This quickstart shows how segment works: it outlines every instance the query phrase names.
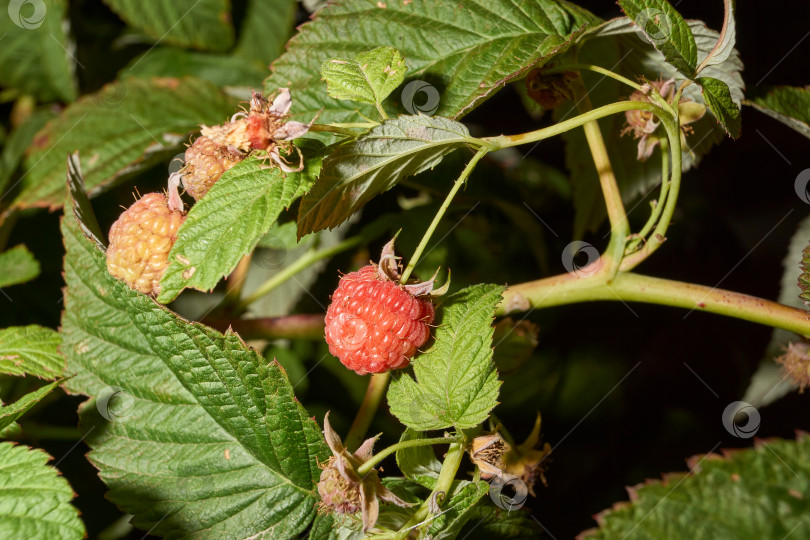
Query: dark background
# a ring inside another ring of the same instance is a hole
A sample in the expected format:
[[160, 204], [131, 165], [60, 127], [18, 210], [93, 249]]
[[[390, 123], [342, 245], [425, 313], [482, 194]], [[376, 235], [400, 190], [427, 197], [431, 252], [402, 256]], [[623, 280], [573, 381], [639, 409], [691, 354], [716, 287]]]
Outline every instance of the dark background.
[[[533, 312], [528, 319], [540, 325], [540, 348], [516, 374], [507, 375], [498, 415], [520, 441], [529, 431], [537, 409], [543, 413], [543, 440], [556, 447], [546, 475], [549, 483], [527, 507], [554, 538], [569, 538], [596, 524], [590, 516], [627, 497], [625, 487], [670, 471], [685, 470], [685, 457], [707, 452], [720, 443], [722, 448], [751, 447], [752, 439], [736, 439], [724, 430], [720, 415], [727, 404], [741, 398], [770, 338], [771, 329], [741, 321], [671, 308], [617, 302], [574, 305]], [[794, 193], [794, 179], [808, 164], [808, 141], [777, 122], [745, 106], [742, 135], [737, 141], [725, 140], [685, 176], [679, 206], [665, 246], [639, 268], [643, 273], [730, 289], [772, 299], [778, 297], [783, 260], [790, 237], [809, 209]], [[745, 64], [746, 95], [755, 95], [768, 85], [806, 85], [810, 4], [783, 1], [737, 3], [737, 47]], [[537, 276], [536, 264], [525, 246], [535, 240], [521, 235], [492, 207], [484, 203], [448, 239], [448, 258], [461, 283], [478, 280], [515, 282]], [[34, 283], [8, 290], [14, 300], [0, 311], [0, 325], [36, 323], [57, 327], [60, 318], [61, 254], [57, 214], [31, 212], [19, 221], [8, 245], [25, 242], [43, 264], [43, 274]], [[88, 67], [79, 72], [82, 93], [96, 90], [143, 49], [130, 47], [99, 56], [121, 32], [124, 24], [99, 1], [71, 1], [72, 30], [79, 40], [78, 59]], [[77, 500], [92, 539], [121, 514], [102, 498], [105, 488], [84, 456], [88, 448], [74, 439], [56, 440], [44, 435], [30, 435], [26, 442], [42, 447], [62, 461], [58, 465], [79, 495]], [[464, 119], [485, 134], [528, 131], [540, 126], [525, 113], [512, 88], [507, 88]], [[761, 410], [759, 437], [793, 437], [796, 429], [810, 430], [807, 396], [792, 394]], [[327, 407], [336, 408], [335, 427], [344, 433], [356, 408], [329, 371], [315, 371], [303, 402], [318, 418]], [[557, 255], [570, 240], [573, 213], [569, 201], [552, 199], [544, 207], [544, 219], [561, 237], [546, 236], [551, 272], [564, 271]], [[75, 427], [78, 397], [61, 398], [38, 408], [31, 420], [42, 424]], [[685, 17], [703, 19], [711, 28], [721, 27], [722, 2], [709, 2], [682, 1], [676, 4]], [[332, 261], [312, 292], [325, 301], [335, 284], [337, 273], [369, 254], [344, 255]], [[102, 223], [110, 224], [132, 192], [132, 183], [95, 199]], [[556, 140], [540, 145], [531, 156], [564, 170], [563, 144]], [[399, 426], [392, 418], [382, 413], [371, 430], [386, 432], [383, 443], [393, 442]], [[610, 1], [578, 2], [605, 19], [619, 15], [619, 8]], [[387, 193], [369, 207], [368, 218], [396, 208], [396, 193]], [[149, 170], [134, 181], [144, 193], [164, 179]], [[473, 186], [459, 200], [460, 215], [472, 206], [478, 193]], [[502, 251], [508, 260], [473, 254], [479, 238], [486, 253]], [[305, 344], [298, 351], [309, 363], [318, 356], [317, 347]], [[470, 186], [488, 182], [486, 163], [471, 179]], [[316, 303], [303, 299], [299, 312], [318, 312]], [[605, 229], [585, 239], [602, 248]], [[236, 24], [244, 3], [235, 0]], [[632, 217], [643, 221], [645, 204]], [[143, 532], [133, 531], [130, 538], [142, 538]], [[422, 228], [415, 227], [411, 235], [421, 236]], [[460, 161], [448, 160], [448, 171]], [[406, 187], [397, 193], [417, 194]]]

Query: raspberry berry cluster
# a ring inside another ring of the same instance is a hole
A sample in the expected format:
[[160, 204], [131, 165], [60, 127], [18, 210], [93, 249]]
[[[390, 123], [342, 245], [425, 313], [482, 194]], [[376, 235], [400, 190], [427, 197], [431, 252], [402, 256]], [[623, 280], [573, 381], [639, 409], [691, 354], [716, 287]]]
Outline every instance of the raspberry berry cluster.
[[176, 239], [176, 234], [186, 217], [183, 204], [178, 193], [179, 176], [173, 174], [169, 181], [169, 196], [159, 193], [150, 193], [142, 197], [122, 213], [110, 229], [108, 246], [106, 254], [107, 268], [111, 275], [124, 282], [133, 289], [144, 294], [156, 296], [160, 293], [160, 281], [167, 266], [169, 253]]
[[[285, 172], [296, 172], [303, 169], [303, 156], [291, 141], [306, 134], [312, 125], [289, 120], [289, 115], [292, 105], [292, 99], [288, 88], [281, 88], [272, 103], [260, 94], [253, 91], [248, 110], [236, 113], [228, 122], [210, 127], [201, 125], [201, 135], [186, 151], [184, 168], [181, 172], [183, 176], [183, 184], [187, 192], [198, 201], [226, 171], [251, 154], [273, 161]], [[293, 166], [283, 157], [294, 153], [298, 154], [298, 164]]]
[[341, 277], [325, 316], [325, 335], [330, 352], [346, 366], [359, 374], [378, 373], [407, 367], [418, 349], [426, 343], [430, 336], [430, 326], [434, 319], [434, 308], [430, 297], [444, 293], [446, 286], [439, 290], [433, 290], [433, 278], [426, 282], [406, 284], [399, 284], [400, 273], [393, 252], [393, 240], [384, 248], [379, 264], [370, 264]]
[[[235, 114], [230, 121], [213, 127], [201, 126], [201, 134], [186, 151], [184, 168], [169, 177], [168, 196], [160, 193], [151, 193], [142, 197], [122, 213], [110, 230], [107, 254], [107, 267], [111, 274], [139, 292], [156, 296], [160, 293], [160, 281], [168, 264], [168, 256], [175, 241], [178, 230], [185, 220], [184, 206], [178, 192], [180, 181], [191, 197], [198, 202], [224, 173], [253, 153], [275, 162], [285, 173], [303, 170], [303, 156], [291, 141], [304, 135], [312, 125], [288, 120], [292, 104], [289, 88], [281, 88], [272, 103], [256, 92], [252, 94], [249, 109]], [[293, 168], [282, 154], [298, 153], [299, 163]]]

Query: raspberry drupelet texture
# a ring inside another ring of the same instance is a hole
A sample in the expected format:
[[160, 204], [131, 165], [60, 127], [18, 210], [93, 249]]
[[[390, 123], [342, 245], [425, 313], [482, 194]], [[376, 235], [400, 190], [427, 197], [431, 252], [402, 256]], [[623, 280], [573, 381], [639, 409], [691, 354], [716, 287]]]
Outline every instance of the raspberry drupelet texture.
[[160, 193], [151, 193], [142, 197], [126, 210], [111, 227], [109, 235], [109, 244], [106, 254], [108, 271], [116, 278], [123, 281], [133, 289], [145, 294], [156, 295], [160, 293], [160, 280], [168, 264], [169, 253], [175, 241], [177, 232], [185, 219], [185, 214], [179, 210], [170, 210], [166, 196]]
[[381, 278], [377, 265], [368, 265], [341, 278], [325, 317], [325, 333], [330, 352], [346, 366], [359, 374], [376, 373], [407, 367], [411, 358], [430, 336], [430, 325], [434, 318], [434, 308], [429, 298], [414, 296], [396, 282]]
[[244, 157], [239, 151], [217, 143], [207, 137], [198, 137], [185, 153], [185, 163], [182, 180], [185, 190], [196, 200], [200, 200], [210, 189], [223, 173], [242, 161]]

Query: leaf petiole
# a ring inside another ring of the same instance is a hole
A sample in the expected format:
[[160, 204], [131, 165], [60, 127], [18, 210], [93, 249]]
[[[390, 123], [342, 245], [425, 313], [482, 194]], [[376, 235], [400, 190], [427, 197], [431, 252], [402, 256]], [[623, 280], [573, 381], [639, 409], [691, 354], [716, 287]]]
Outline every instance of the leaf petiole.
[[659, 197], [655, 204], [650, 216], [640, 232], [634, 235], [635, 238], [629, 243], [626, 252], [628, 254], [636, 251], [639, 242], [646, 241], [647, 237], [657, 223], [667, 199], [669, 191], [669, 149], [668, 138], [662, 138], [659, 143], [660, 147], [662, 162], [662, 183]]
[[454, 184], [432, 221], [413, 254], [409, 262], [400, 279], [400, 283], [406, 283], [440, 221], [458, 191], [462, 187], [480, 159], [490, 151], [489, 146], [482, 146], [468, 163]]
[[651, 112], [660, 118], [664, 117], [668, 118], [672, 116], [663, 107], [651, 103], [627, 100], [613, 103], [596, 108], [570, 119], [535, 131], [513, 135], [504, 135], [480, 139], [486, 146], [488, 150], [492, 151], [539, 141], [561, 134], [595, 120], [608, 116], [632, 110], [643, 110]]
[[413, 447], [443, 444], [451, 444], [463, 441], [463, 436], [446, 436], [444, 437], [438, 437], [423, 439], [414, 439], [405, 441], [401, 441], [384, 449], [376, 454], [368, 461], [358, 468], [356, 472], [361, 476], [367, 473], [385, 458], [395, 452], [405, 449]]
[[575, 70], [585, 70], [594, 72], [614, 79], [636, 90], [640, 90], [642, 89], [641, 85], [625, 77], [605, 68], [596, 65], [581, 63], [571, 63], [547, 69], [543, 69], [544, 74], [548, 73], [549, 74], [558, 73]]

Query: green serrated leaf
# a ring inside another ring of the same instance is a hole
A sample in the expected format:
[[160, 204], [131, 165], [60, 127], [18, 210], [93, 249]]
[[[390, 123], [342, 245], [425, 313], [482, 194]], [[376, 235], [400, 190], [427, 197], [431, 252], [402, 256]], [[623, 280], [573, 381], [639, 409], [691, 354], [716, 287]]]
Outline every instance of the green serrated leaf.
[[136, 0], [104, 0], [106, 4], [128, 24], [142, 31], [158, 42], [206, 50], [226, 51], [234, 44], [234, 32], [231, 22], [230, 0], [151, 0], [147, 3]]
[[35, 2], [25, 2], [17, 0], [4, 2], [0, 17], [0, 86], [17, 89], [20, 94], [31, 94], [43, 102], [58, 100], [69, 102], [75, 100], [77, 95], [74, 60], [71, 50], [76, 47], [68, 41], [66, 18], [67, 4], [66, 0], [39, 0]]
[[37, 277], [40, 272], [40, 265], [25, 245], [21, 244], [0, 254], [0, 288], [27, 282]]
[[690, 79], [694, 76], [697, 65], [697, 46], [691, 30], [683, 18], [667, 0], [619, 0], [619, 5], [628, 17], [633, 20], [649, 42], [662, 53], [668, 62]]
[[275, 0], [271, 2], [264, 0], [248, 0], [247, 6], [234, 55], [240, 56], [256, 63], [266, 70], [269, 65], [283, 52], [284, 46], [293, 31], [296, 12], [298, 6], [296, 0]]
[[258, 157], [246, 159], [224, 173], [205, 196], [193, 206], [177, 235], [177, 239], [169, 255], [169, 264], [161, 281], [161, 292], [157, 299], [165, 303], [175, 298], [183, 288], [193, 288], [205, 291], [212, 290], [220, 280], [234, 269], [244, 255], [250, 252], [275, 222], [283, 209], [309, 190], [320, 172], [322, 158], [314, 153], [323, 146], [315, 140], [306, 145], [310, 150], [302, 172], [283, 173], [278, 167], [270, 167]]
[[741, 130], [741, 122], [739, 105], [734, 101], [729, 88], [725, 82], [711, 77], [700, 77], [695, 80], [702, 87], [702, 91], [705, 102], [709, 109], [733, 138], [739, 137]]
[[[605, 66], [615, 66], [614, 71], [632, 79], [642, 74], [650, 80], [676, 78], [680, 76], [659, 51], [639, 40], [634, 23], [625, 17], [608, 21], [588, 31], [583, 37], [585, 41], [580, 47], [579, 60], [586, 63]], [[629, 207], [636, 207], [632, 200], [647, 193], [661, 182], [660, 154], [656, 152], [651, 158], [643, 162], [636, 159], [638, 142], [629, 135], [620, 136], [626, 124], [625, 115], [613, 115], [599, 120], [600, 125], [624, 200]], [[595, 231], [607, 217], [595, 168], [582, 130], [572, 130], [562, 135], [566, 141], [566, 162], [571, 173], [576, 213], [573, 237], [580, 238], [588, 231]], [[689, 126], [695, 131], [687, 137], [682, 156], [684, 171], [689, 170], [715, 145], [724, 139], [724, 130], [709, 113]], [[627, 87], [597, 74], [582, 72], [588, 96], [596, 107], [628, 98], [630, 91]], [[742, 100], [744, 84], [740, 73], [743, 67], [737, 50], [733, 52], [723, 64], [707, 66], [701, 73], [725, 81], [730, 87], [735, 101]], [[696, 41], [699, 58], [707, 55], [718, 41], [720, 34], [706, 28], [700, 21], [690, 21], [689, 26]], [[684, 92], [684, 97], [701, 104], [703, 100], [698, 85], [689, 85]], [[647, 204], [638, 204], [635, 212], [644, 213], [649, 212]], [[576, 112], [563, 108], [557, 114], [571, 116]]]
[[20, 163], [26, 150], [31, 144], [35, 134], [43, 128], [47, 122], [56, 116], [55, 112], [48, 108], [35, 111], [21, 124], [15, 127], [5, 141], [0, 156], [0, 201], [6, 187]]
[[61, 340], [59, 333], [51, 329], [35, 325], [0, 328], [0, 373], [15, 375], [24, 375], [29, 374], [46, 379], [53, 379], [63, 375], [65, 361], [58, 351]]
[[[15, 422], [28, 411], [63, 382], [62, 378], [57, 380], [23, 396], [13, 403], [5, 406], [0, 406], [0, 431], [4, 430]], [[0, 460], [0, 468], [3, 464]], [[1, 493], [3, 488], [0, 488]], [[0, 517], [1, 522], [3, 517]], [[2, 527], [0, 524], [0, 531]]]
[[382, 101], [403, 82], [407, 68], [404, 60], [396, 48], [383, 46], [360, 54], [351, 59], [347, 58], [333, 58], [326, 61], [321, 68], [322, 79], [327, 83], [328, 95], [334, 98], [375, 105], [378, 109], [382, 109]]
[[495, 308], [501, 298], [502, 286], [481, 284], [464, 289], [448, 297], [441, 310], [435, 333], [435, 342], [429, 351], [416, 357], [412, 362], [416, 381], [410, 375], [401, 373], [394, 377], [388, 392], [388, 399], [391, 411], [403, 424], [417, 431], [444, 429], [453, 426], [460, 430], [477, 426], [485, 420], [496, 405], [500, 384], [492, 358], [492, 321]]
[[[408, 478], [430, 489], [434, 489], [441, 467], [441, 462], [437, 459], [432, 446], [417, 446], [396, 451], [396, 457], [397, 465], [401, 472]], [[410, 428], [406, 428], [401, 437], [399, 442], [424, 438], [425, 435]]]
[[127, 76], [143, 78], [156, 77], [193, 77], [210, 82], [218, 86], [235, 86], [258, 87], [268, 71], [262, 65], [230, 54], [214, 54], [168, 47], [157, 47], [146, 51], [134, 59], [120, 72]]
[[764, 96], [756, 98], [745, 103], [787, 125], [806, 137], [810, 138], [810, 87], [797, 87], [781, 86], [771, 88]]
[[74, 496], [72, 488], [56, 469], [46, 464], [52, 458], [43, 451], [3, 441], [0, 445], [0, 537], [9, 539], [16, 538], [37, 539], [56, 538], [68, 540], [82, 540], [86, 535], [85, 529], [78, 512], [70, 503]]
[[[265, 82], [265, 93], [271, 93], [280, 87], [290, 87], [295, 98], [294, 112], [299, 119], [310, 118], [322, 109], [321, 123], [353, 121], [356, 117], [355, 109], [368, 116], [375, 115], [374, 107], [333, 100], [326, 96], [319, 81], [321, 65], [331, 57], [351, 58], [366, 49], [369, 43], [397, 48], [407, 61], [410, 80], [431, 85], [440, 96], [435, 114], [457, 119], [468, 113], [511, 81], [520, 78], [533, 66], [543, 64], [569, 47], [573, 36], [585, 26], [598, 20], [592, 14], [568, 3], [549, 0], [527, 2], [520, 0], [478, 0], [461, 4], [454, 0], [419, 0], [381, 3], [374, 0], [353, 0], [346, 2], [332, 2], [319, 11], [312, 22], [301, 27], [301, 31], [292, 38], [285, 53], [273, 64], [273, 73]], [[400, 105], [399, 111], [408, 110]]]
[[488, 504], [486, 499], [471, 509], [471, 513], [468, 522], [458, 535], [465, 540], [535, 540], [543, 534], [542, 530], [528, 512], [519, 510], [504, 511], [494, 504]]
[[342, 145], [324, 160], [323, 169], [316, 184], [302, 199], [298, 215], [298, 234], [299, 238], [311, 232], [334, 227], [343, 222], [376, 195], [390, 189], [404, 178], [434, 167], [446, 155], [454, 150], [475, 142], [464, 125], [445, 118], [437, 117], [403, 115], [383, 122], [355, 140]]
[[810, 489], [810, 437], [803, 434], [796, 441], [782, 440], [760, 440], [753, 449], [730, 451], [723, 458], [715, 454], [689, 459], [691, 472], [667, 475], [664, 481], [649, 481], [630, 489], [632, 502], [619, 504], [596, 516], [600, 528], [581, 534], [582, 539], [622, 539], [635, 540], [657, 538], [672, 540], [692, 540], [698, 538], [725, 540], [784, 538], [793, 532], [810, 527], [810, 500], [806, 495]]
[[[277, 363], [268, 363], [232, 333], [223, 335], [198, 323], [190, 323], [108, 275], [104, 254], [84, 236], [69, 210], [61, 225], [66, 248], [65, 267], [66, 293], [63, 320], [63, 351], [68, 360], [69, 390], [93, 397], [81, 409], [82, 425], [91, 451], [89, 456], [110, 488], [109, 499], [134, 516], [133, 523], [153, 534], [171, 538], [293, 538], [307, 528], [315, 516], [315, 484], [321, 474], [317, 464], [330, 455], [319, 428], [295, 399], [289, 380]], [[110, 412], [110, 396], [119, 396], [124, 406]]]
[[24, 160], [25, 175], [20, 184], [20, 192], [12, 204], [18, 207], [59, 207], [64, 203], [65, 156], [79, 150], [87, 192], [94, 195], [133, 173], [171, 157], [183, 149], [191, 133], [199, 129], [199, 124], [217, 124], [233, 114], [235, 100], [210, 83], [191, 78], [175, 79], [145, 79], [131, 78], [114, 82], [104, 87], [99, 93], [85, 96], [65, 109], [60, 116], [49, 123], [36, 136]]

